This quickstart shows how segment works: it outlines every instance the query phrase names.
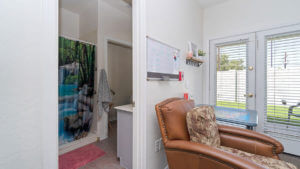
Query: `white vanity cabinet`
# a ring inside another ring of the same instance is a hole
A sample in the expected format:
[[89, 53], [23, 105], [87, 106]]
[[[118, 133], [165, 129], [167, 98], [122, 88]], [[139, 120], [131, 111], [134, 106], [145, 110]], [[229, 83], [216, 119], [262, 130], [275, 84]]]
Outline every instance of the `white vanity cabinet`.
[[120, 165], [125, 168], [128, 169], [132, 169], [132, 153], [133, 133], [133, 114], [132, 116], [133, 110], [131, 103], [130, 105], [126, 105], [115, 107], [117, 111], [117, 156], [120, 160]]

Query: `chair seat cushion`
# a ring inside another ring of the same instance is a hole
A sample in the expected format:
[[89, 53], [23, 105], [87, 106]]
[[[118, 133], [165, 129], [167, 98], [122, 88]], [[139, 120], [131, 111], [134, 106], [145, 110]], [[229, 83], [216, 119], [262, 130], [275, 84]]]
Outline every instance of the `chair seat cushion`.
[[191, 141], [194, 142], [200, 143], [215, 147], [219, 147], [220, 145], [220, 137], [216, 120], [216, 119], [213, 106], [200, 106], [202, 107], [197, 107], [188, 112], [186, 117], [187, 125]]
[[259, 155], [257, 155], [246, 152], [236, 149], [228, 147], [221, 146], [217, 149], [219, 149], [228, 153], [231, 153], [235, 155], [253, 162], [267, 169], [297, 169], [297, 167], [287, 162], [271, 158]]

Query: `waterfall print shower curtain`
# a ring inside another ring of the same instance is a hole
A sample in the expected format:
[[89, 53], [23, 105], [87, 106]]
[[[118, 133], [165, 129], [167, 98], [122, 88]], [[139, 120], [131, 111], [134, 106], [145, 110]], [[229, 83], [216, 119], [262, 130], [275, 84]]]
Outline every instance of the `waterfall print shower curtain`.
[[70, 40], [63, 37], [59, 37], [59, 145], [74, 141], [87, 136], [88, 133], [91, 127], [93, 115], [93, 102], [94, 80], [95, 45], [84, 43], [77, 41]]

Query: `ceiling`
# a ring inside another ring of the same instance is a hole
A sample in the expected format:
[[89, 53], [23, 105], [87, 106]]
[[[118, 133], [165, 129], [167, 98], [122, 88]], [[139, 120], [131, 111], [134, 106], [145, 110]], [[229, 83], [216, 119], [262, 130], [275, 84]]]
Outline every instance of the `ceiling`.
[[[63, 8], [67, 9], [75, 13], [81, 14], [82, 13], [86, 11], [97, 11], [98, 5], [98, 0], [60, 0], [60, 7]], [[128, 6], [131, 6], [132, 0], [102, 0], [120, 10], [126, 13], [130, 10]], [[205, 8], [213, 6], [224, 2], [228, 0], [197, 0], [199, 3], [201, 7]]]
[[63, 8], [78, 14], [81, 14], [87, 10], [92, 11], [93, 11], [97, 12], [98, 8], [98, 0], [60, 0], [60, 8]]
[[[98, 10], [98, 0], [60, 0], [60, 8], [64, 8], [75, 13], [80, 14], [81, 14], [87, 11], [94, 11], [96, 14]], [[129, 11], [131, 11], [130, 7], [132, 2], [132, 0], [101, 0], [120, 10], [126, 13]]]
[[213, 6], [224, 2], [228, 0], [196, 0], [200, 3], [201, 7], [203, 7], [204, 8]]

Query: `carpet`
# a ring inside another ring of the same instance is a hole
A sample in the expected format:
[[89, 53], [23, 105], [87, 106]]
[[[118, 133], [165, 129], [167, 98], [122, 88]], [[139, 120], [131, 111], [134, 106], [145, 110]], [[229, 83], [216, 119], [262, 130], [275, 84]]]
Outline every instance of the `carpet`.
[[89, 144], [89, 145], [82, 147], [59, 156], [59, 169], [77, 169], [98, 158], [104, 155], [105, 153], [105, 152], [93, 144]]

